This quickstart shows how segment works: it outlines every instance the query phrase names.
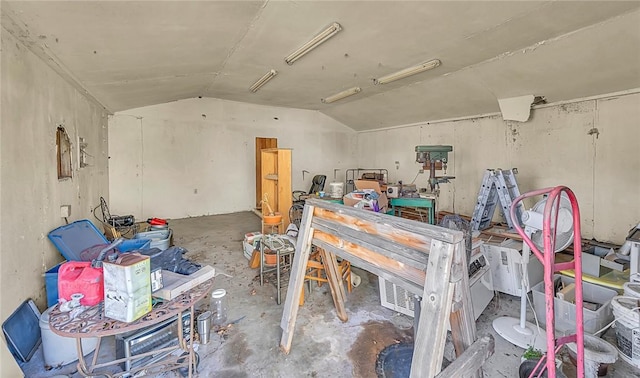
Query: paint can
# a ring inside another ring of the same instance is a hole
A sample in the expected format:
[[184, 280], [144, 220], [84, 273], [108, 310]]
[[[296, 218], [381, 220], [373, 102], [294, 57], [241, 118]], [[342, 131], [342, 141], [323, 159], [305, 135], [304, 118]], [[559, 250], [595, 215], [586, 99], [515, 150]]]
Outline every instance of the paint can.
[[624, 292], [624, 296], [629, 296], [633, 297], [640, 298], [640, 283], [632, 282], [625, 282], [623, 286]]
[[635, 367], [640, 368], [640, 298], [628, 296], [615, 296], [611, 301], [612, 311], [615, 317], [616, 323], [615, 325], [618, 351], [621, 358]]

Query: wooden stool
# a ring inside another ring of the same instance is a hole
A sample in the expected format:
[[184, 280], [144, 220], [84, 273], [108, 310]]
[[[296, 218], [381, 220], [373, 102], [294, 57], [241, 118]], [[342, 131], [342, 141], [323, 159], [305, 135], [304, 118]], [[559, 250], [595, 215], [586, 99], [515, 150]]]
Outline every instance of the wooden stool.
[[[304, 277], [309, 283], [309, 290], [311, 290], [311, 281], [316, 281], [318, 286], [321, 287], [324, 283], [328, 283], [328, 280], [326, 276], [325, 267], [319, 252], [319, 248], [315, 248], [317, 249], [311, 254], [307, 263], [307, 269]], [[351, 266], [349, 261], [343, 259], [338, 265], [342, 279], [342, 280], [346, 282], [348, 292], [351, 293], [352, 289], [351, 278]], [[300, 306], [304, 305], [304, 286], [300, 298]]]

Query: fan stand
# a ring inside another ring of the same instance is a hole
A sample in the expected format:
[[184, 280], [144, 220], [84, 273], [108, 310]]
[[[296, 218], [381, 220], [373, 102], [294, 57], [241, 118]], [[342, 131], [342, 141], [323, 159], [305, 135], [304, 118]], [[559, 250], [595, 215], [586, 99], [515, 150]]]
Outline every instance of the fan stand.
[[[520, 318], [509, 317], [505, 316], [498, 318], [493, 321], [493, 327], [498, 334], [506, 340], [515, 345], [524, 349], [531, 347], [542, 352], [546, 352], [546, 340], [544, 331], [534, 324], [526, 321], [527, 301], [527, 292], [529, 284], [528, 275], [528, 265], [531, 251], [528, 245], [523, 242], [523, 247], [521, 265], [521, 295]], [[535, 230], [528, 227], [525, 230], [529, 239]]]

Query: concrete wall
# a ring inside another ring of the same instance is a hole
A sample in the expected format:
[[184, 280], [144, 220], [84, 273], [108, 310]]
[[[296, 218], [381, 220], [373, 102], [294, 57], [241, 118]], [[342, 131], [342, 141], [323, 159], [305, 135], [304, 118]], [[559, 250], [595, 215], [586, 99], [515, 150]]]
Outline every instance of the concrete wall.
[[279, 108], [212, 99], [191, 99], [119, 112], [109, 120], [110, 190], [110, 207], [113, 214], [133, 214], [138, 220], [152, 217], [177, 218], [251, 210], [255, 205], [255, 137], [273, 137], [278, 139], [278, 148], [292, 148], [292, 189], [305, 191], [310, 188], [312, 175], [325, 174], [328, 182], [333, 181], [334, 169], [340, 169], [337, 174], [339, 181], [343, 181], [345, 169], [355, 167], [356, 133], [333, 119], [313, 111]]
[[[358, 141], [358, 164], [389, 169], [391, 181], [402, 180], [406, 183], [413, 181], [421, 165], [415, 162], [415, 145], [448, 144], [454, 146], [447, 174], [457, 177], [451, 183], [442, 185], [438, 208], [468, 215], [472, 215], [484, 170], [488, 168], [519, 168], [518, 182], [521, 192], [557, 185], [566, 185], [576, 193], [579, 202], [583, 238], [622, 243], [629, 229], [640, 221], [640, 201], [637, 196], [640, 185], [640, 154], [637, 149], [640, 138], [640, 94], [611, 97], [533, 109], [530, 120], [523, 123], [502, 120], [500, 115], [463, 120], [420, 124], [407, 127], [359, 133]], [[416, 178], [417, 187], [427, 187], [428, 171]]]
[[[65, 224], [60, 216], [60, 206], [64, 204], [72, 205], [70, 221], [92, 217], [91, 209], [98, 204], [100, 195], [108, 197], [107, 144], [107, 117], [102, 108], [87, 99], [8, 33], [3, 30], [1, 34], [2, 51], [1, 62], [1, 142], [0, 227], [2, 237], [0, 243], [0, 321], [4, 321], [25, 299], [32, 298], [43, 312], [46, 306], [44, 273], [63, 259], [47, 238], [48, 231]], [[73, 151], [73, 179], [58, 180], [56, 160], [56, 128], [62, 124], [71, 138]], [[0, 377], [19, 377], [20, 372], [3, 341], [0, 350]], [[78, 168], [78, 137], [86, 138], [89, 167]]]

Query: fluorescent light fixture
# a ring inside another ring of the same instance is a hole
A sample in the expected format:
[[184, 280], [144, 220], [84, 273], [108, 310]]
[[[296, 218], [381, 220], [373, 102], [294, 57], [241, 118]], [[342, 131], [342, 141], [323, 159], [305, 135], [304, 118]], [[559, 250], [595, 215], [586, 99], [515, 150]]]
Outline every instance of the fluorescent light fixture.
[[334, 102], [359, 93], [362, 89], [359, 87], [355, 87], [348, 89], [328, 97], [320, 99], [322, 103], [332, 103]]
[[416, 66], [410, 67], [394, 73], [373, 80], [375, 84], [384, 84], [388, 83], [411, 76], [437, 67], [441, 64], [441, 60], [435, 59], [420, 64]]
[[336, 34], [342, 29], [340, 23], [335, 22], [326, 29], [292, 53], [285, 58], [285, 62], [289, 65], [292, 65], [296, 61], [309, 52], [314, 49], [327, 40]]
[[279, 73], [276, 70], [272, 69], [264, 75], [250, 87], [250, 91], [254, 93], [258, 90]]

